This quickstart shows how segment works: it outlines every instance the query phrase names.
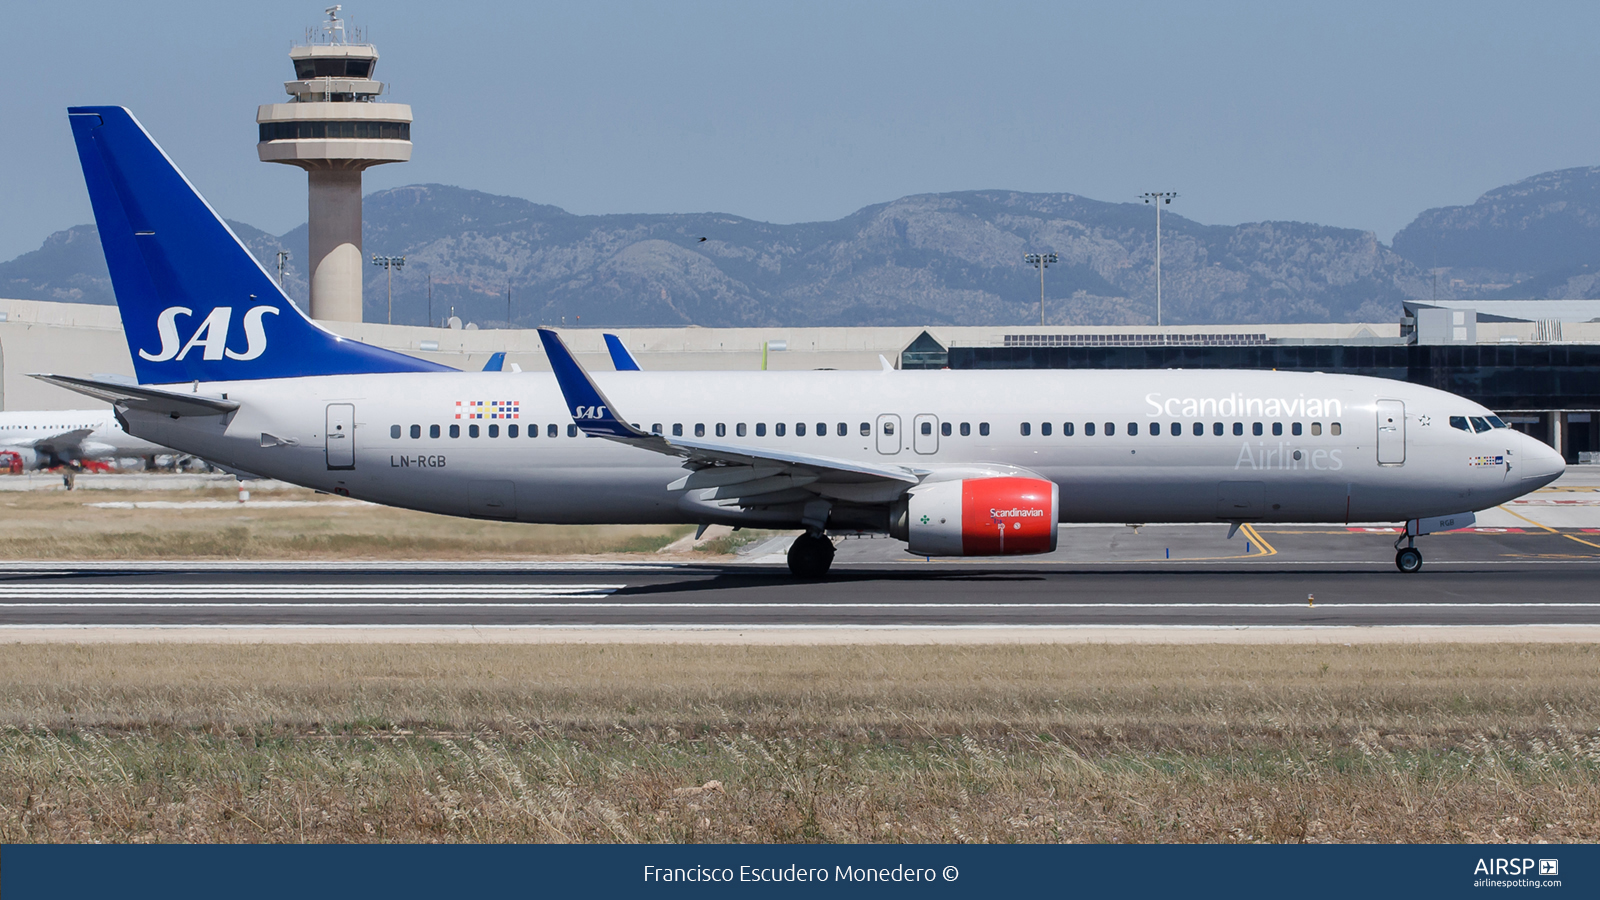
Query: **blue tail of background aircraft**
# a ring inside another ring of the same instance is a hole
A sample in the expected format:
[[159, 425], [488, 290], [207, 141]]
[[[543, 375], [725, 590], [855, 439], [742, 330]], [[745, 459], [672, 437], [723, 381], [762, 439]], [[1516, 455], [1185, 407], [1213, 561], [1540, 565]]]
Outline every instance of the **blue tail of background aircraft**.
[[335, 335], [310, 320], [295, 306], [131, 114], [121, 107], [72, 107], [69, 116], [136, 373], [142, 384], [261, 379], [316, 375], [442, 371], [454, 369]]

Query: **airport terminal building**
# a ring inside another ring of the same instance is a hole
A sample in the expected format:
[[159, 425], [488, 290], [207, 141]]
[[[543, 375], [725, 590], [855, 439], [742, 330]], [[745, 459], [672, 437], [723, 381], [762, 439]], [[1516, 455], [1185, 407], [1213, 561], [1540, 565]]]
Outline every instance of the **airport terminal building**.
[[[1600, 446], [1600, 301], [1440, 301], [1407, 303], [1397, 323], [1292, 325], [1043, 328], [1014, 326], [807, 328], [653, 328], [605, 329], [620, 336], [646, 370], [877, 369], [886, 361], [902, 369], [1051, 368], [1240, 368], [1335, 372], [1385, 377], [1439, 388], [1482, 403], [1519, 428], [1559, 448], [1571, 464], [1595, 463]], [[26, 300], [0, 300], [0, 409], [80, 409], [85, 399], [26, 376], [31, 372], [132, 376], [132, 365], [116, 307]], [[535, 330], [485, 330], [324, 321], [326, 327], [353, 338], [467, 370], [481, 369], [495, 352], [506, 352], [505, 364], [531, 371], [549, 369]], [[563, 333], [581, 361], [600, 370], [611, 366], [599, 329], [566, 329]]]

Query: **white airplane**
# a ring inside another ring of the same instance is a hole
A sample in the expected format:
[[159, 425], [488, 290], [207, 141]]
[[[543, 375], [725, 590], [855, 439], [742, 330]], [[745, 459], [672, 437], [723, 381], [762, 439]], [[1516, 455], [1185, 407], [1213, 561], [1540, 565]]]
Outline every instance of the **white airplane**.
[[83, 465], [123, 457], [147, 456], [173, 451], [127, 433], [117, 421], [111, 409], [15, 411], [0, 412], [0, 467], [19, 471]]
[[684, 523], [802, 529], [787, 557], [795, 575], [821, 577], [834, 558], [829, 533], [886, 532], [918, 555], [981, 556], [1043, 553], [1056, 549], [1059, 522], [1178, 523], [1408, 521], [1395, 549], [1400, 571], [1420, 570], [1416, 536], [1471, 525], [1472, 515], [1556, 480], [1565, 464], [1551, 448], [1509, 428], [1479, 404], [1427, 387], [1360, 376], [1256, 371], [896, 371], [734, 372], [585, 372], [553, 330], [540, 329], [553, 373], [458, 371], [336, 336], [307, 318], [292, 304], [130, 114], [116, 106], [70, 109], [72, 125], [140, 385], [58, 375], [37, 376], [112, 403], [129, 433], [229, 466], [340, 495], [443, 514], [548, 523]]

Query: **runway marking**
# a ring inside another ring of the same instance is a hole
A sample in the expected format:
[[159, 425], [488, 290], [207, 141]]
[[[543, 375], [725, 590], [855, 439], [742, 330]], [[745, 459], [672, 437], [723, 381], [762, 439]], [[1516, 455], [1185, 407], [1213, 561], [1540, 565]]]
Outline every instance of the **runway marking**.
[[[1122, 602], [1010, 602], [988, 603], [956, 602], [837, 602], [619, 602], [598, 600], [593, 602], [557, 602], [545, 603], [476, 601], [455, 603], [396, 602], [350, 603], [328, 602], [291, 603], [285, 602], [144, 602], [68, 601], [14, 602], [0, 603], [0, 609], [248, 609], [292, 609], [493, 608], [546, 610], [569, 609], [668, 610], [677, 609], [710, 610], [813, 610], [898, 609], [1044, 610], [1119, 609], [1152, 610], [1187, 609], [1237, 609], [1242, 610], [1307, 609], [1301, 602], [1152, 602], [1144, 603]], [[1331, 602], [1315, 609], [1535, 609], [1600, 609], [1600, 602], [1491, 601], [1483, 602]]]
[[[326, 606], [492, 605], [489, 600], [544, 600], [602, 598], [626, 586], [622, 584], [441, 586], [321, 585], [272, 586], [246, 585], [80, 585], [0, 586], [0, 601], [0, 608], [52, 606], [93, 608], [106, 606], [135, 608], [249, 605], [298, 606], [310, 608]], [[283, 601], [276, 603], [243, 603], [233, 598], [259, 598]], [[92, 602], [92, 598], [115, 598], [118, 602]], [[91, 598], [61, 601], [34, 598]], [[420, 603], [416, 601], [449, 601], [445, 603]], [[144, 600], [160, 600], [172, 602], [134, 602]]]
[[[276, 572], [286, 570], [302, 572], [311, 566], [317, 573], [410, 571], [442, 571], [459, 574], [464, 563], [458, 560], [373, 561], [295, 560], [96, 560], [65, 562], [43, 561], [6, 562], [0, 565], [0, 576], [8, 574], [69, 574], [77, 572], [183, 571], [234, 572]], [[685, 567], [686, 563], [583, 560], [540, 560], [526, 561], [504, 560], [474, 560], [469, 563], [475, 574], [490, 572], [554, 571], [558, 572], [589, 571], [647, 572], [676, 570]]]
[[1556, 529], [1538, 522], [1513, 510], [1507, 509], [1504, 505], [1499, 508], [1550, 533], [1558, 535], [1593, 548], [1600, 549], [1600, 544], [1596, 544], [1573, 535], [1560, 532]]

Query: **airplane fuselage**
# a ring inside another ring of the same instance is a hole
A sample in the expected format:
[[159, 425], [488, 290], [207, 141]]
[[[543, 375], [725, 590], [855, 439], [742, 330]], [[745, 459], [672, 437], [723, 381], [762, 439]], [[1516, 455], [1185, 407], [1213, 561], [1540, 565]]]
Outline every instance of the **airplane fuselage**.
[[[1060, 522], [1335, 522], [1392, 521], [1484, 509], [1507, 501], [1555, 479], [1563, 465], [1550, 447], [1508, 428], [1452, 428], [1451, 417], [1493, 418], [1489, 410], [1454, 395], [1415, 385], [1360, 376], [1249, 371], [948, 371], [595, 373], [595, 380], [625, 418], [642, 428], [764, 451], [787, 451], [925, 470], [927, 481], [1034, 473], [1060, 485]], [[684, 472], [680, 460], [580, 433], [549, 372], [353, 375], [205, 383], [183, 387], [242, 403], [228, 416], [170, 418], [131, 410], [124, 415], [129, 430], [140, 437], [254, 473], [371, 501], [437, 513], [549, 523], [726, 523], [793, 525], [787, 513], [713, 506], [699, 492], [668, 489]], [[846, 496], [829, 527], [877, 530], [876, 513], [851, 514]]]

